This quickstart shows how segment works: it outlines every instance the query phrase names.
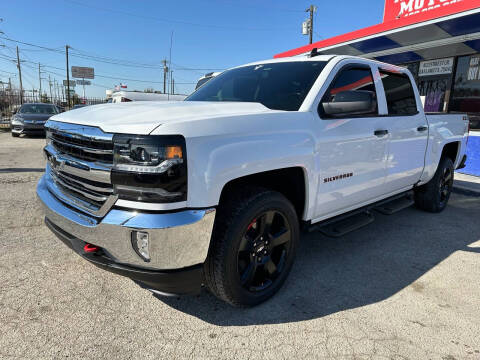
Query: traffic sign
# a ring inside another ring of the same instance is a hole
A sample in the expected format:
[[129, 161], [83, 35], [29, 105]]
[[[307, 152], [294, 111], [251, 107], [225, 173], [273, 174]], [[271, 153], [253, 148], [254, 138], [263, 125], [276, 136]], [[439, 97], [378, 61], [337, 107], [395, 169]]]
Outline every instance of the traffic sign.
[[76, 80], [76, 83], [79, 85], [91, 85], [91, 81], [87, 80]]
[[76, 78], [89, 79], [94, 79], [94, 68], [86, 67], [82, 67], [72, 66], [71, 70], [72, 72], [72, 77]]

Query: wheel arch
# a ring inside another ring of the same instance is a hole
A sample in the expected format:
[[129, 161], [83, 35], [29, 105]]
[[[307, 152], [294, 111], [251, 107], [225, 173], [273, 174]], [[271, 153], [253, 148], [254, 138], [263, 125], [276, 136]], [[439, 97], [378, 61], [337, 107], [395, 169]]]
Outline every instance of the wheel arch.
[[441, 156], [440, 157], [439, 162], [445, 157], [447, 157], [451, 159], [454, 164], [456, 164], [457, 163], [461, 144], [459, 141], [454, 141], [445, 144], [442, 150]]
[[308, 208], [308, 196], [309, 192], [308, 185], [308, 178], [305, 167], [291, 167], [285, 168], [261, 172], [244, 176], [231, 180], [224, 185], [221, 191], [219, 203], [225, 200], [226, 197], [240, 187], [249, 186], [256, 186], [276, 191], [285, 196], [293, 205], [300, 221], [304, 218]]

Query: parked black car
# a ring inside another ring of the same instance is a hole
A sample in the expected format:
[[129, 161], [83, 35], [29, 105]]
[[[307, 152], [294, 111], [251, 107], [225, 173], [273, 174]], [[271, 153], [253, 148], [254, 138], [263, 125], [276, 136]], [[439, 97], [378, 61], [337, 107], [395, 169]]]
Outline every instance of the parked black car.
[[17, 137], [23, 134], [37, 134], [41, 135], [45, 133], [44, 123], [52, 116], [59, 113], [58, 109], [55, 105], [40, 103], [29, 103], [27, 104], [23, 104], [17, 112], [13, 115], [11, 122], [11, 133], [13, 137]]

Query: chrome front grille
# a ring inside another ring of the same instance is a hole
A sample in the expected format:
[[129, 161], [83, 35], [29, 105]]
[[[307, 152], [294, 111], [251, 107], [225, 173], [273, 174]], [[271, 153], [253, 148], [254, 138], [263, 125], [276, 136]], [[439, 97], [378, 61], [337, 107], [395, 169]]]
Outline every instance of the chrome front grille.
[[55, 131], [49, 131], [49, 138], [53, 146], [59, 151], [79, 159], [90, 161], [98, 161], [106, 163], [113, 163], [113, 144], [111, 141], [107, 141], [90, 137], [86, 137]]
[[46, 125], [47, 131], [47, 145], [44, 150], [48, 161], [47, 168], [47, 185], [50, 192], [67, 205], [94, 216], [101, 217], [107, 213], [116, 201], [117, 197], [114, 193], [110, 178], [110, 173], [113, 163], [113, 147], [112, 134], [108, 134], [95, 127], [86, 126], [49, 121]]
[[65, 192], [70, 193], [86, 202], [89, 202], [95, 205], [99, 208], [103, 205], [108, 198], [113, 192], [113, 188], [110, 186], [101, 186], [104, 184], [98, 183], [94, 185], [81, 178], [75, 176], [64, 172], [51, 169], [51, 174], [52, 178]]

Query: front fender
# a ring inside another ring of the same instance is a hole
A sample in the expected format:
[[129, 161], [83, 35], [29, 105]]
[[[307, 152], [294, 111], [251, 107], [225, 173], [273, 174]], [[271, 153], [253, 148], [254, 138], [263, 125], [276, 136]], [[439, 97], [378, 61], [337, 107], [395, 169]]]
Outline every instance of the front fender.
[[316, 189], [316, 178], [313, 171], [314, 167], [314, 158], [315, 140], [310, 130], [311, 121], [305, 116], [297, 122], [284, 116], [283, 122], [281, 118], [267, 126], [261, 121], [257, 123], [256, 130], [250, 129], [241, 133], [226, 133], [209, 136], [187, 137], [188, 178], [188, 191], [187, 206], [200, 208], [218, 205], [222, 190], [228, 182], [245, 176], [273, 170], [294, 167], [300, 167], [304, 169], [306, 180], [306, 190], [307, 213], [309, 213], [310, 204], [314, 204], [314, 191], [309, 189]]

